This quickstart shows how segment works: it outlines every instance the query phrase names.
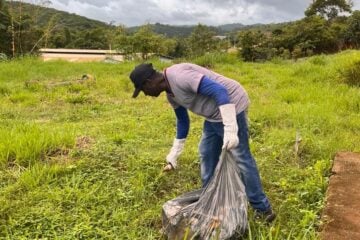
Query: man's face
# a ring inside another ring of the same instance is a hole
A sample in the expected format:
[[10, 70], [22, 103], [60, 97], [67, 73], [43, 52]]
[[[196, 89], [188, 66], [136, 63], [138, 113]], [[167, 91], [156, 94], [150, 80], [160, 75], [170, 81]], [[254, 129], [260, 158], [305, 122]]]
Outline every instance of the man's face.
[[157, 79], [149, 79], [143, 84], [142, 89], [142, 90], [146, 96], [158, 97], [161, 93], [162, 91], [160, 87], [159, 80]]

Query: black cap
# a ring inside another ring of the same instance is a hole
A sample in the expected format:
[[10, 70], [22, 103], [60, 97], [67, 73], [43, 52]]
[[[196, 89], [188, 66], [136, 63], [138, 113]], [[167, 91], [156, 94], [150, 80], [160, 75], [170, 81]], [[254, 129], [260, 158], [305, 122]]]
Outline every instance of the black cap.
[[135, 87], [135, 90], [132, 97], [135, 98], [138, 96], [142, 88], [143, 83], [149, 78], [156, 72], [153, 67], [152, 64], [153, 63], [143, 63], [135, 67], [135, 69], [131, 72], [130, 76], [129, 76]]

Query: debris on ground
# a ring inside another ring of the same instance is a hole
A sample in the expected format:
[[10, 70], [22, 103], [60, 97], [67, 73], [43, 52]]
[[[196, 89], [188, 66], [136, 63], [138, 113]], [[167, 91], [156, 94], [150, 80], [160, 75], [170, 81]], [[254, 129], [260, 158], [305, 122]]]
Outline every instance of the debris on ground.
[[77, 84], [83, 84], [87, 86], [90, 86], [95, 84], [96, 83], [96, 79], [93, 75], [89, 74], [83, 74], [81, 77], [73, 80], [58, 82], [44, 82], [37, 80], [30, 80], [25, 82], [25, 88], [31, 89], [35, 89], [39, 87], [51, 88], [56, 87], [63, 86], [67, 86]]

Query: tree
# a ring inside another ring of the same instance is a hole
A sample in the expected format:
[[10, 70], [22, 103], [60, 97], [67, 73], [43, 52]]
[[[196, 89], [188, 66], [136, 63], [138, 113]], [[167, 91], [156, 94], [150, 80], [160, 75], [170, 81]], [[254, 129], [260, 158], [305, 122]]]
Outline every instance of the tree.
[[191, 34], [189, 38], [189, 45], [192, 57], [193, 56], [200, 56], [215, 49], [216, 47], [216, 43], [213, 37], [216, 33], [213, 31], [207, 26], [200, 24], [198, 24], [194, 29]]
[[147, 59], [149, 56], [149, 54], [154, 52], [156, 47], [156, 34], [154, 33], [150, 24], [148, 24], [139, 28], [139, 29], [133, 36], [133, 44], [135, 52], [140, 52], [143, 59]]
[[32, 50], [38, 49], [39, 45], [37, 43], [42, 40], [42, 36], [44, 36], [44, 30], [40, 27], [34, 24], [33, 19], [29, 14], [23, 14], [21, 22], [18, 23], [22, 26], [18, 28], [19, 30], [17, 33], [16, 43], [17, 47], [16, 55], [22, 55], [26, 54], [31, 53], [34, 51]]
[[[72, 41], [72, 37], [71, 33], [67, 27], [61, 28], [56, 28], [56, 26], [53, 27], [54, 31], [49, 35], [49, 37], [44, 43], [44, 47], [47, 48], [63, 48], [74, 47], [71, 45]], [[46, 33], [47, 32], [43, 33], [46, 34]]]
[[347, 40], [348, 19], [348, 18], [344, 16], [341, 17], [338, 17], [332, 21], [330, 25], [329, 26], [329, 31], [333, 38], [335, 43], [334, 50], [340, 51], [348, 47]]
[[319, 15], [328, 19], [331, 20], [335, 18], [342, 12], [346, 12], [351, 13], [351, 9], [353, 5], [352, 0], [313, 0], [313, 3], [309, 6], [305, 12], [305, 14], [307, 17], [315, 15]]
[[8, 7], [9, 11], [10, 24], [8, 30], [10, 34], [11, 38], [11, 53], [13, 57], [30, 53], [38, 47], [42, 40], [44, 35], [44, 31], [34, 20], [34, 14], [32, 11], [28, 11], [24, 8], [25, 4], [23, 1], [8, 1], [4, 3], [6, 3]]
[[[45, 40], [44, 43], [44, 47], [47, 48], [48, 46], [48, 40], [52, 35], [53, 30], [57, 27], [58, 16], [59, 15], [55, 14], [51, 16], [49, 21], [44, 29], [44, 36]], [[58, 36], [57, 38], [57, 42], [59, 42], [59, 38], [64, 38], [64, 36]]]
[[239, 45], [241, 49], [239, 53], [241, 58], [242, 58], [246, 61], [264, 60], [269, 58], [270, 56], [269, 55], [271, 51], [271, 48], [268, 48], [266, 40], [266, 36], [260, 31], [255, 31], [247, 30], [249, 31], [240, 32], [238, 37], [239, 39]]
[[78, 36], [75, 38], [77, 39], [74, 43], [75, 46], [80, 48], [87, 49], [107, 49], [108, 47], [108, 43], [106, 37], [106, 30], [102, 28], [96, 28], [94, 29], [89, 30], [82, 32], [80, 32]]
[[[107, 29], [106, 34], [106, 36], [105, 36], [109, 45], [108, 48], [110, 50], [112, 50], [114, 48], [115, 40], [118, 28], [113, 25], [114, 23], [114, 21], [111, 21], [108, 25], [109, 29]], [[120, 28], [122, 27], [121, 25]]]
[[346, 32], [346, 36], [349, 43], [351, 45], [357, 48], [359, 48], [360, 46], [360, 11], [354, 11], [352, 15], [349, 17], [348, 22], [348, 28]]
[[130, 59], [131, 56], [134, 52], [134, 47], [133, 40], [132, 36], [129, 36], [126, 30], [125, 26], [119, 26], [115, 29], [114, 48], [116, 50], [124, 55], [125, 59]]
[[[300, 48], [304, 56], [307, 56], [306, 52], [310, 52], [313, 51], [314, 53], [331, 52], [336, 49], [336, 39], [330, 30], [328, 25], [325, 19], [319, 16], [315, 15], [316, 16], [307, 17], [301, 20], [297, 21], [292, 24], [287, 26], [283, 29], [283, 33], [279, 39], [278, 37], [277, 48], [282, 47], [288, 49], [292, 52], [296, 47], [298, 52]], [[295, 54], [298, 56], [299, 54]]]
[[174, 55], [173, 54], [177, 45], [177, 41], [175, 39], [169, 38], [165, 38], [163, 35], [161, 38], [161, 43], [158, 49], [158, 54], [168, 56]]
[[177, 57], [178, 58], [187, 56], [190, 51], [189, 43], [188, 39], [184, 38], [179, 38], [175, 39], [175, 41], [176, 43], [173, 50], [169, 55], [173, 57]]
[[9, 30], [10, 30], [11, 22], [9, 12], [7, 7], [5, 4], [5, 0], [0, 0], [0, 53], [4, 53], [8, 55], [12, 54], [11, 53], [11, 34]]
[[176, 46], [174, 41], [167, 41], [165, 37], [163, 35], [157, 34], [152, 30], [152, 25], [148, 24], [141, 27], [140, 28], [133, 36], [131, 36], [134, 48], [134, 52], [140, 52], [143, 59], [147, 59], [150, 55], [151, 54], [166, 54], [172, 51], [175, 47]]

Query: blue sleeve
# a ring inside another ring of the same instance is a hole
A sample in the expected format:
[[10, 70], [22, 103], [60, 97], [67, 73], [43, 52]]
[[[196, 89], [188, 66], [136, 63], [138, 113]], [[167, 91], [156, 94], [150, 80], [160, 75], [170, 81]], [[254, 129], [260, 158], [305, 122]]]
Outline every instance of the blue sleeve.
[[198, 93], [207, 96], [214, 98], [218, 106], [230, 103], [229, 95], [227, 89], [222, 85], [212, 80], [206, 76], [204, 76], [201, 81], [198, 88]]
[[181, 106], [175, 109], [175, 113], [177, 118], [177, 131], [176, 138], [179, 139], [183, 139], [187, 137], [189, 130], [190, 122], [187, 110], [183, 107]]

